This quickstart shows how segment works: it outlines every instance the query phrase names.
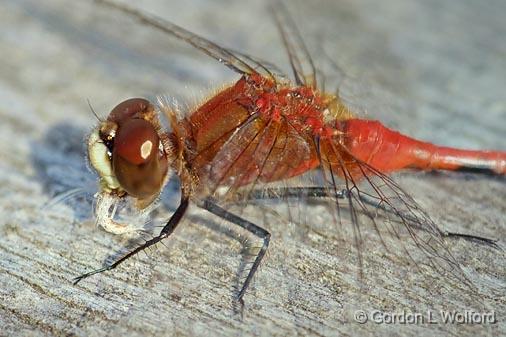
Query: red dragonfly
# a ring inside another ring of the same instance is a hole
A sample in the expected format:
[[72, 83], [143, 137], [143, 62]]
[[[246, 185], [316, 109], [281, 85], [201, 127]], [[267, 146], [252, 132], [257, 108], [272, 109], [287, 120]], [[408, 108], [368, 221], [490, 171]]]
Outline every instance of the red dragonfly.
[[[357, 248], [362, 245], [359, 216], [366, 216], [383, 241], [383, 233], [399, 239], [402, 232], [407, 234], [436, 270], [449, 271], [460, 279], [467, 280], [460, 267], [445, 245], [445, 238], [454, 235], [439, 229], [415, 201], [386, 174], [404, 169], [469, 171], [499, 175], [506, 175], [506, 153], [493, 151], [471, 151], [438, 146], [408, 137], [386, 127], [379, 122], [357, 118], [336, 94], [323, 91], [317, 80], [316, 68], [293, 21], [285, 10], [277, 10], [275, 16], [293, 71], [292, 82], [272, 65], [236, 51], [225, 48], [169, 22], [114, 2], [100, 1], [108, 6], [190, 44], [240, 75], [237, 81], [182, 117], [169, 105], [161, 102], [156, 106], [144, 98], [135, 98], [119, 103], [91, 134], [88, 142], [89, 160], [100, 176], [100, 192], [98, 200], [97, 223], [107, 230], [118, 234], [128, 227], [115, 221], [110, 209], [118, 199], [131, 198], [139, 209], [147, 208], [158, 197], [171, 175], [176, 174], [180, 180], [181, 200], [177, 209], [158, 235], [142, 244], [111, 264], [77, 277], [75, 283], [94, 274], [113, 269], [129, 258], [168, 237], [184, 217], [190, 202], [258, 236], [264, 242], [236, 297], [241, 301], [269, 245], [270, 232], [228, 210], [227, 205], [256, 199], [323, 198], [329, 201], [340, 223], [344, 210], [349, 214]], [[163, 130], [159, 118], [160, 111], [165, 114], [170, 124], [170, 131]], [[458, 236], [481, 241], [493, 245], [494, 241], [469, 235]], [[302, 177], [296, 187], [286, 186], [291, 178]], [[377, 216], [378, 210], [389, 219], [383, 221]]]

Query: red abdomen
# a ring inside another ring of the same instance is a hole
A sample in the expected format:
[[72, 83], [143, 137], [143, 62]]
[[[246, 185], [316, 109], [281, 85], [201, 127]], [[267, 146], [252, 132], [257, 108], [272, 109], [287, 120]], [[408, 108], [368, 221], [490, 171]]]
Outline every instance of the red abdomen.
[[428, 169], [486, 171], [496, 174], [506, 174], [506, 152], [494, 151], [484, 151], [462, 150], [453, 148], [437, 146], [433, 144], [408, 137], [386, 127], [379, 122], [359, 119], [352, 119], [338, 123], [339, 127], [345, 134], [345, 145], [352, 155], [384, 173], [407, 168]]

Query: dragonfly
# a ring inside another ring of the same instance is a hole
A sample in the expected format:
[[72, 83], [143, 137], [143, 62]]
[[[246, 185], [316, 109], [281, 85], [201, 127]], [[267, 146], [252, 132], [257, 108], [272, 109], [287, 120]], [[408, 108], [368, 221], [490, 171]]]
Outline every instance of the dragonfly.
[[[182, 114], [161, 99], [155, 104], [144, 98], [132, 98], [119, 103], [88, 137], [88, 159], [98, 174], [100, 190], [97, 197], [96, 222], [107, 231], [118, 234], [126, 232], [129, 226], [116, 220], [112, 210], [118, 201], [129, 198], [140, 211], [153, 205], [172, 176], [179, 177], [181, 195], [179, 206], [158, 234], [106, 266], [86, 273], [74, 279], [75, 284], [90, 276], [114, 269], [133, 256], [169, 237], [186, 216], [189, 204], [193, 204], [226, 221], [241, 227], [261, 240], [262, 244], [236, 296], [241, 302], [269, 246], [271, 235], [269, 231], [231, 211], [227, 205], [259, 200], [325, 199], [337, 222], [342, 223], [346, 213], [351, 224], [360, 264], [362, 247], [361, 218], [366, 217], [387, 250], [389, 243], [382, 238], [386, 234], [399, 241], [404, 232], [423, 255], [429, 257], [429, 264], [436, 270], [449, 273], [468, 283], [459, 263], [450, 253], [445, 240], [454, 237], [480, 241], [493, 246], [496, 241], [471, 235], [450, 233], [440, 229], [415, 200], [388, 175], [405, 169], [464, 171], [496, 175], [506, 175], [506, 152], [466, 150], [439, 146], [409, 137], [387, 127], [378, 121], [359, 118], [343, 101], [337, 92], [325, 91], [317, 75], [318, 70], [294, 21], [281, 3], [275, 4], [274, 17], [292, 69], [292, 78], [284, 74], [273, 64], [219, 45], [166, 20], [109, 0], [101, 0], [101, 4], [187, 43], [238, 74], [239, 79], [195, 108]], [[159, 119], [162, 113], [168, 121], [170, 128], [166, 130]], [[299, 178], [296, 187], [287, 183], [295, 178]], [[404, 253], [411, 257], [411, 252], [405, 249]], [[378, 211], [387, 217], [382, 220]]]

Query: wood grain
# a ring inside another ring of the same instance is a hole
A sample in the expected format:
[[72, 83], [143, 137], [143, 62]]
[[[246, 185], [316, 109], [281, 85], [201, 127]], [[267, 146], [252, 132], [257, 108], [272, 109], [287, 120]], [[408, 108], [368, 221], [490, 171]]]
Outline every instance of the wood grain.
[[[244, 215], [263, 224], [273, 233], [268, 255], [247, 294], [243, 317], [235, 312], [233, 299], [246, 246], [255, 244], [249, 236], [195, 208], [186, 223], [163, 245], [110, 273], [91, 278], [74, 287], [70, 279], [97, 266], [126, 246], [128, 238], [110, 235], [93, 226], [90, 196], [95, 188], [95, 178], [86, 165], [83, 142], [96, 121], [87, 106], [87, 98], [101, 115], [126, 97], [165, 94], [191, 106], [218, 87], [238, 78], [235, 74], [181, 43], [88, 1], [20, 0], [0, 3], [0, 260], [0, 336], [58, 336], [265, 335], [505, 335], [505, 291], [491, 292], [486, 289], [505, 287], [506, 272], [504, 253], [468, 242], [451, 242], [452, 253], [462, 262], [480, 291], [477, 297], [449, 278], [417, 272], [403, 258], [389, 259], [369, 245], [363, 283], [358, 282], [356, 258], [349, 238], [342, 238], [329, 220], [316, 228], [303, 228], [262, 215], [263, 211], [250, 206]], [[298, 3], [290, 6], [315, 56], [329, 55], [348, 75], [340, 89], [345, 97], [367, 115], [420, 138], [450, 146], [505, 149], [506, 117], [506, 27], [503, 22], [504, 1], [360, 1]], [[467, 174], [415, 173], [396, 177], [443, 229], [495, 238], [504, 248], [506, 197], [505, 179]], [[243, 3], [227, 1], [206, 2], [197, 0], [170, 3], [154, 0], [136, 4], [218, 42], [288, 67], [279, 38], [264, 2]], [[359, 324], [353, 319], [355, 310], [395, 312], [459, 311], [496, 312], [497, 324]], [[175, 183], [168, 188], [159, 217], [168, 216], [178, 196]], [[80, 187], [89, 193], [55, 204], [55, 195]], [[309, 216], [325, 217], [320, 208], [308, 209]]]

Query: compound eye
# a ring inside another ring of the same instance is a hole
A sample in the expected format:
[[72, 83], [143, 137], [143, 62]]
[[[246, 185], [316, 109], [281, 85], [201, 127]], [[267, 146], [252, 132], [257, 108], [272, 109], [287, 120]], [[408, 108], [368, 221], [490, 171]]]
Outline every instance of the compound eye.
[[124, 101], [119, 104], [114, 108], [113, 108], [108, 117], [108, 120], [116, 123], [121, 124], [126, 121], [132, 118], [139, 117], [148, 111], [153, 109], [153, 107], [149, 101], [145, 99], [141, 98], [133, 98]]
[[143, 119], [131, 119], [121, 124], [117, 131], [114, 142], [113, 152], [129, 163], [137, 166], [148, 162], [158, 152], [159, 142], [159, 137], [155, 129], [151, 123]]
[[167, 174], [168, 166], [167, 158], [165, 153], [160, 147], [160, 139], [154, 126], [149, 122], [143, 119], [137, 118], [132, 118], [119, 125], [114, 140], [114, 144], [112, 152], [112, 167], [114, 174], [122, 188], [131, 196], [139, 199], [152, 200], [159, 193]]

